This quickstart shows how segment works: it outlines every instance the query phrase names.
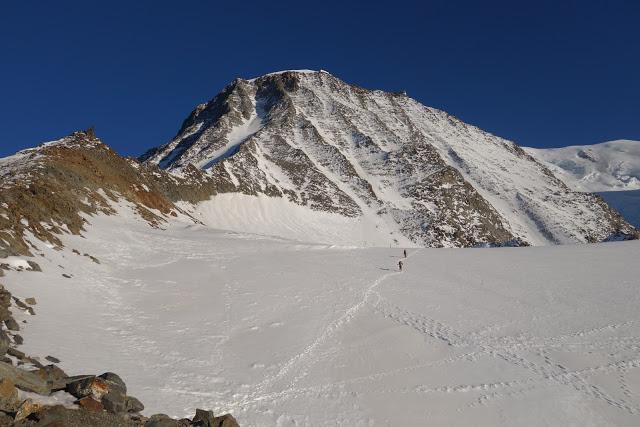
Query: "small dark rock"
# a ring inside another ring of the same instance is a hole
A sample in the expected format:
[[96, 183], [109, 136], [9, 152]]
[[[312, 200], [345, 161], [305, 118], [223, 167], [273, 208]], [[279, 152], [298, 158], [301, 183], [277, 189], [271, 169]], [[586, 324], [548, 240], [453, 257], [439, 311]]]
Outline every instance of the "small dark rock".
[[118, 386], [125, 395], [127, 391], [127, 389], [125, 382], [116, 374], [111, 372], [110, 372], [106, 372], [99, 376], [99, 378], [100, 378], [111, 384]]
[[23, 337], [21, 335], [17, 334], [13, 336], [14, 343], [17, 345], [22, 345], [24, 341]]
[[8, 330], [14, 331], [18, 331], [21, 329], [20, 328], [17, 322], [11, 317], [5, 320], [4, 319], [5, 326], [6, 326]]
[[50, 355], [49, 355], [45, 357], [45, 359], [53, 363], [60, 363], [61, 361], [57, 358]]
[[2, 355], [6, 354], [8, 350], [10, 345], [10, 341], [9, 337], [6, 333], [5, 331], [0, 329], [0, 355]]
[[31, 372], [37, 375], [44, 380], [45, 380], [50, 387], [52, 391], [64, 390], [67, 384], [68, 378], [67, 374], [60, 368], [54, 365], [48, 365]]
[[104, 380], [91, 375], [92, 376], [87, 376], [71, 377], [67, 382], [66, 391], [78, 399], [88, 396], [92, 397], [96, 400], [101, 400], [102, 398], [109, 390], [108, 386]]
[[215, 418], [214, 423], [210, 426], [213, 427], [239, 427], [239, 425], [233, 416], [229, 414], [226, 414]]
[[72, 276], [68, 274], [64, 273], [61, 275], [66, 278], [72, 278]]
[[182, 427], [186, 425], [183, 422], [173, 419], [168, 416], [164, 414], [155, 414], [150, 417], [144, 425], [144, 427]]
[[116, 374], [111, 372], [107, 372], [97, 377], [104, 381], [107, 386], [108, 392], [102, 397], [101, 401], [107, 411], [113, 413], [121, 413], [126, 412], [126, 385], [122, 379]]
[[125, 401], [125, 409], [127, 413], [138, 413], [144, 410], [144, 405], [136, 398], [132, 396], [126, 396]]
[[14, 296], [15, 297], [12, 297], [14, 302], [16, 306], [22, 309], [26, 309], [27, 307], [28, 306], [24, 303], [18, 298]]
[[27, 312], [31, 315], [35, 315], [35, 313], [34, 309], [25, 303], [20, 300], [19, 298], [13, 297], [14, 302], [17, 307]]
[[92, 397], [88, 396], [78, 400], [77, 403], [78, 405], [87, 410], [93, 412], [100, 412], [104, 410], [104, 407], [101, 402], [96, 401]]
[[126, 386], [123, 380], [116, 374], [111, 372], [107, 372], [94, 379], [94, 381], [100, 381], [104, 389], [104, 393], [95, 396], [100, 400], [105, 410], [111, 413], [117, 414], [126, 412]]
[[126, 412], [126, 397], [119, 388], [109, 388], [109, 390], [106, 394], [102, 396], [101, 402], [106, 410], [111, 413], [117, 414]]
[[22, 362], [26, 363], [30, 363], [32, 365], [36, 368], [41, 368], [45, 366], [38, 360], [39, 359], [33, 357], [25, 356], [26, 357], [22, 359]]
[[26, 357], [25, 353], [16, 349], [12, 348], [10, 348], [7, 350], [7, 354], [21, 360], [25, 359]]
[[99, 264], [100, 264], [99, 260], [95, 257], [87, 253], [84, 254], [85, 257], [89, 257], [94, 263]]
[[42, 271], [40, 266], [35, 262], [28, 260], [27, 262], [29, 266], [31, 271], [41, 272]]
[[36, 305], [37, 303], [35, 298], [33, 297], [29, 297], [24, 300], [26, 304], [32, 305]]
[[214, 422], [215, 418], [213, 411], [208, 410], [196, 409], [196, 413], [192, 421], [194, 426], [203, 427], [212, 427]]

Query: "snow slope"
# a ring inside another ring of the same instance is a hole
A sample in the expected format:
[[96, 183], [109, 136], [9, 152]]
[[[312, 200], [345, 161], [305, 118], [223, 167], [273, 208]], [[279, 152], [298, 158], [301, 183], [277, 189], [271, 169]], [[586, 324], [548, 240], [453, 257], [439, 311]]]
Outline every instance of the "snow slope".
[[[237, 79], [213, 99], [196, 107], [173, 140], [146, 153], [142, 160], [180, 174], [190, 165], [203, 169], [216, 180], [220, 192], [281, 198], [310, 210], [334, 213], [377, 226], [375, 240], [397, 244], [406, 239], [420, 246], [473, 246], [485, 244], [502, 245], [523, 241], [533, 245], [603, 241], [613, 234], [633, 234], [632, 230], [594, 196], [571, 191], [546, 168], [513, 143], [466, 124], [442, 111], [427, 107], [403, 94], [364, 89], [344, 82], [324, 71], [301, 70], [272, 73], [251, 80]], [[264, 202], [246, 198], [249, 204]], [[265, 228], [261, 233], [269, 234], [272, 230]]]
[[[37, 312], [23, 329], [25, 351], [42, 356], [53, 353], [73, 372], [115, 371], [122, 375], [131, 393], [146, 403], [146, 413], [163, 412], [178, 416], [193, 413], [194, 406], [232, 412], [242, 426], [527, 425], [637, 425], [640, 421], [640, 264], [640, 245], [638, 241], [590, 245], [487, 249], [410, 249], [403, 274], [395, 271], [401, 250], [378, 248], [363, 249], [305, 244], [250, 234], [223, 232], [176, 221], [162, 229], [152, 228], [121, 205], [118, 215], [90, 217], [85, 237], [64, 235], [65, 249], [57, 252], [36, 241], [42, 273], [9, 271], [3, 281], [16, 296], [36, 296]], [[99, 258], [100, 265], [71, 252], [72, 248]]]
[[599, 192], [629, 190], [640, 190], [640, 141], [624, 140], [616, 140], [593, 145], [573, 146], [549, 149], [543, 149], [525, 148], [526, 151], [543, 162], [570, 187], [578, 191], [591, 192]]
[[[346, 217], [335, 213], [310, 210], [282, 198], [274, 198], [263, 195], [251, 196], [239, 193], [224, 193], [217, 195], [206, 201], [193, 205], [185, 203], [179, 203], [183, 210], [212, 228], [230, 231], [252, 233], [298, 241], [302, 243], [316, 243], [332, 245], [367, 247], [373, 246], [384, 247], [389, 245], [411, 247], [416, 245], [401, 234], [398, 228], [386, 223], [376, 216]], [[396, 240], [391, 240], [388, 236], [393, 236]]]

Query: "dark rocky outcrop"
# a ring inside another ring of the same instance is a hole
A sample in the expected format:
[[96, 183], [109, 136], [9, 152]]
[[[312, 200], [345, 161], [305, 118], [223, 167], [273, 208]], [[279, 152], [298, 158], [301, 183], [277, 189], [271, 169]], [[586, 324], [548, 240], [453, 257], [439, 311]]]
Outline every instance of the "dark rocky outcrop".
[[[92, 375], [84, 375], [68, 377], [61, 369], [53, 364], [30, 372], [7, 363], [0, 362], [0, 425], [33, 426], [41, 426], [58, 425], [70, 427], [91, 426], [101, 427], [120, 426], [188, 426], [211, 427], [238, 427], [234, 418], [228, 414], [216, 417], [212, 411], [197, 410], [193, 419], [173, 419], [163, 414], [146, 417], [140, 414], [145, 407], [136, 397], [126, 395], [126, 384], [118, 375], [110, 372], [98, 376]], [[18, 389], [31, 392], [45, 397], [55, 391], [65, 391], [77, 399], [72, 407], [53, 406], [42, 403], [35, 397], [20, 400]]]

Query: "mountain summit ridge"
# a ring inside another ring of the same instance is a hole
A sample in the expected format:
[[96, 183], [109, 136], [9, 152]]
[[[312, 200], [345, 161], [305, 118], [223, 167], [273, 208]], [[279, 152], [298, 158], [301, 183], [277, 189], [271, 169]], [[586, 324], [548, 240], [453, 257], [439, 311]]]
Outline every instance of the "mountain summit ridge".
[[[596, 196], [572, 191], [548, 169], [516, 144], [469, 125], [442, 111], [425, 106], [403, 94], [366, 89], [346, 83], [325, 71], [277, 71], [251, 80], [236, 79], [211, 100], [197, 106], [187, 118], [174, 139], [145, 153], [140, 160], [180, 175], [189, 164], [203, 171], [217, 182], [221, 192], [282, 199], [315, 212], [325, 212], [370, 222], [380, 235], [392, 242], [409, 241], [423, 246], [532, 245], [602, 241], [613, 236], [634, 233], [632, 228]], [[214, 217], [210, 225], [217, 225]]]

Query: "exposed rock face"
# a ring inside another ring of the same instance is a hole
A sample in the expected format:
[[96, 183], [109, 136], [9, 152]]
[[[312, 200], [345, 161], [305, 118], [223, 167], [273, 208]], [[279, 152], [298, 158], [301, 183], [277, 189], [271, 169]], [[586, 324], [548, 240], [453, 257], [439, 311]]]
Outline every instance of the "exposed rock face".
[[[85, 224], [84, 216], [98, 213], [115, 214], [111, 202], [124, 201], [131, 203], [139, 215], [155, 227], [182, 212], [173, 202], [180, 200], [195, 202], [208, 198], [215, 191], [212, 180], [193, 168], [186, 168], [183, 179], [155, 168], [141, 165], [135, 160], [121, 157], [95, 137], [92, 132], [76, 132], [68, 137], [30, 149], [0, 160], [0, 259], [12, 255], [33, 255], [34, 243], [25, 239], [27, 231], [39, 240], [47, 242], [57, 247], [63, 245], [57, 236], [63, 233], [80, 234]], [[40, 268], [34, 262], [30, 269], [36, 271]]]
[[347, 84], [325, 72], [277, 72], [251, 80], [237, 79], [212, 100], [197, 107], [185, 121], [172, 142], [146, 152], [142, 160], [181, 175], [195, 166], [214, 180], [216, 191], [282, 197], [310, 209], [336, 213], [349, 217], [371, 215], [383, 218], [416, 243], [429, 246], [472, 246], [482, 244], [541, 244], [603, 241], [613, 235], [636, 236], [635, 230], [596, 196], [572, 192], [548, 170], [515, 144], [468, 125], [441, 111], [426, 107], [402, 94], [371, 91]]

